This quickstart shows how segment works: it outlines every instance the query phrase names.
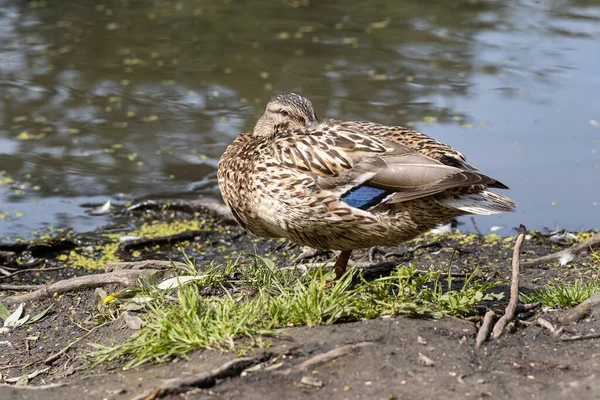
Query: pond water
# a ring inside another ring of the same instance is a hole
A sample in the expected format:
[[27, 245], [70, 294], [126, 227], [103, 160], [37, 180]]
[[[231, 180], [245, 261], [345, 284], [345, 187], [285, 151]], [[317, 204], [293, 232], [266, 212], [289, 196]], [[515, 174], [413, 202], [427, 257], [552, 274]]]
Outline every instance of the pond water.
[[475, 166], [512, 187], [508, 193], [520, 205], [517, 213], [476, 218], [482, 231], [499, 224], [506, 235], [521, 222], [532, 228], [560, 226], [570, 229], [600, 228], [600, 4], [595, 1], [523, 1], [326, 0], [248, 1], [234, 0], [170, 1], [13, 1], [1, 1], [0, 23], [0, 238], [23, 236], [52, 227], [71, 227], [82, 232], [107, 222], [108, 218], [88, 216], [79, 204], [131, 197], [219, 197], [215, 170], [219, 156], [238, 133], [252, 128], [272, 93], [293, 90], [311, 99], [319, 116], [412, 126], [464, 152]]

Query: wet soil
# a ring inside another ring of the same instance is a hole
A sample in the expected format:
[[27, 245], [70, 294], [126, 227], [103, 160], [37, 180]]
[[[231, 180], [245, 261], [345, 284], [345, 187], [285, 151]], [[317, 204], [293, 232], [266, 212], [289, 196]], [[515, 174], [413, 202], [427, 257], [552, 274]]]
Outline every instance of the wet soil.
[[[600, 339], [567, 342], [559, 340], [537, 325], [518, 324], [512, 331], [476, 350], [474, 345], [479, 319], [465, 320], [455, 318], [429, 319], [395, 317], [327, 326], [286, 328], [268, 340], [271, 344], [248, 355], [267, 355], [266, 369], [258, 369], [221, 381], [207, 389], [195, 389], [169, 398], [275, 399], [318, 398], [346, 399], [521, 398], [560, 399], [570, 397], [581, 399], [600, 399]], [[191, 352], [188, 360], [177, 358], [162, 364], [123, 370], [118, 362], [103, 364], [91, 370], [83, 356], [93, 350], [90, 344], [108, 345], [124, 341], [134, 332], [121, 317], [99, 327], [53, 362], [46, 364], [42, 361], [99, 325], [95, 289], [89, 289], [25, 304], [26, 312], [33, 315], [52, 304], [51, 314], [41, 320], [0, 335], [0, 372], [5, 379], [43, 371], [28, 381], [31, 386], [61, 383], [65, 386], [37, 390], [0, 386], [0, 399], [130, 399], [166, 379], [210, 370], [236, 357], [234, 353], [203, 350]], [[386, 260], [417, 264], [420, 269], [451, 269], [457, 276], [477, 270], [483, 280], [509, 279], [513, 239], [456, 232], [448, 234], [427, 234], [407, 244], [375, 253], [375, 262]], [[129, 216], [126, 225], [108, 227], [84, 236], [101, 238], [108, 231], [125, 235], [145, 225], [203, 220], [202, 232], [191, 240], [179, 243], [199, 264], [218, 263], [250, 253], [257, 253], [273, 259], [283, 267], [302, 250], [278, 240], [264, 240], [245, 234], [236, 226], [207, 210], [191, 215], [174, 211]], [[578, 278], [595, 279], [598, 265], [589, 254], [566, 266], [549, 264], [522, 270], [522, 292], [550, 282], [568, 282]], [[95, 272], [70, 264], [72, 259], [81, 260], [71, 253], [90, 249], [48, 251], [39, 257], [42, 266], [67, 266], [61, 270], [26, 272], [2, 279], [1, 284], [39, 284]], [[118, 260], [165, 259], [182, 260], [181, 252], [174, 243], [120, 252]], [[358, 348], [338, 358], [301, 371], [281, 373], [311, 357], [345, 345], [372, 341], [372, 346]], [[554, 243], [543, 235], [532, 232], [523, 249], [523, 260], [565, 248], [567, 244]], [[600, 317], [597, 313], [566, 329], [572, 334], [600, 332]], [[551, 321], [561, 310], [543, 310], [521, 318], [533, 321], [541, 314]], [[82, 235], [71, 233], [66, 238], [80, 245]], [[15, 258], [3, 262], [8, 265], [18, 265], [16, 260], [24, 255], [16, 252]], [[120, 288], [114, 285], [102, 288], [109, 293]], [[102, 257], [98, 238], [96, 251], [99, 261]], [[366, 255], [359, 252], [354, 259], [365, 261]], [[4, 290], [0, 295], [7, 296], [16, 292]], [[508, 293], [508, 283], [498, 289]]]

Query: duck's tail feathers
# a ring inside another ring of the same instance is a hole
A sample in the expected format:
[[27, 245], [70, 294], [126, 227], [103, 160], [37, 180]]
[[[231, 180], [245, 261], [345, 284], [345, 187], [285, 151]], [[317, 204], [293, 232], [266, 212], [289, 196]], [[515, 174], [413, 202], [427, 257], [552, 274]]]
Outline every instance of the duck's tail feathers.
[[479, 193], [467, 194], [462, 195], [458, 198], [451, 197], [439, 201], [443, 206], [458, 209], [470, 214], [488, 215], [506, 212], [511, 212], [516, 210], [516, 204], [512, 199], [489, 190], [484, 191]]

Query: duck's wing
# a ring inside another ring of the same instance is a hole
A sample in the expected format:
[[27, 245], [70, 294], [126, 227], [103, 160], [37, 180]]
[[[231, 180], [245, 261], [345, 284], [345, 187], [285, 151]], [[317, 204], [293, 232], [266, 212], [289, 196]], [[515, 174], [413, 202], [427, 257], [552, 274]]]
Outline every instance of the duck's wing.
[[[466, 157], [460, 152], [448, 145], [440, 142], [425, 134], [402, 126], [387, 126], [371, 122], [359, 121], [354, 122], [341, 122], [342, 125], [346, 124], [357, 130], [390, 142], [396, 143], [410, 148], [420, 153], [430, 157], [438, 161], [443, 164], [456, 167], [468, 171], [476, 171], [476, 169], [468, 163]], [[503, 189], [508, 189], [508, 187], [500, 182], [496, 181], [497, 182], [488, 186]]]
[[472, 166], [468, 169], [445, 164], [399, 143], [386, 140], [363, 132], [347, 123], [326, 122], [300, 131], [289, 132], [273, 142], [273, 149], [280, 164], [290, 168], [312, 174], [319, 188], [336, 193], [342, 201], [361, 209], [368, 209], [385, 202], [392, 203], [407, 201], [429, 196], [451, 189], [476, 185], [498, 185], [497, 181], [476, 171]]

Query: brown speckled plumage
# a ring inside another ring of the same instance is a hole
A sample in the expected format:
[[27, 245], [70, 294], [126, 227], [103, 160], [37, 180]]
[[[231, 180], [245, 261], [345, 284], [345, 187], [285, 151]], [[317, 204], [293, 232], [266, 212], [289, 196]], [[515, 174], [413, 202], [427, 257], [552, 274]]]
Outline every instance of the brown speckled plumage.
[[[344, 251], [335, 268], [338, 276], [343, 272], [350, 250], [382, 245], [394, 245], [410, 239], [454, 217], [470, 213], [489, 214], [515, 210], [512, 200], [487, 189], [507, 187], [468, 165], [462, 154], [426, 135], [406, 128], [385, 126], [370, 122], [345, 122], [329, 119], [318, 122], [310, 101], [294, 93], [284, 93], [272, 97], [252, 133], [240, 134], [227, 149], [219, 161], [218, 178], [222, 194], [234, 217], [247, 230], [261, 237], [282, 237], [309, 247]], [[352, 192], [360, 190], [359, 199], [352, 199]]]

